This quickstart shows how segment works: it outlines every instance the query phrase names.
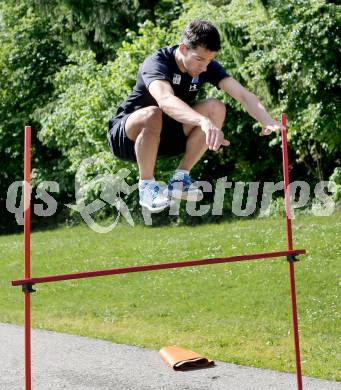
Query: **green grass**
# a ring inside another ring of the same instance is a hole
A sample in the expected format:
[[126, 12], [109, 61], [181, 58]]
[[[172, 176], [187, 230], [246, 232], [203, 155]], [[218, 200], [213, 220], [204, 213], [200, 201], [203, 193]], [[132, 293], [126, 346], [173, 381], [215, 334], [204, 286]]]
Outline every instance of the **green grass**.
[[[121, 275], [36, 285], [37, 292], [32, 295], [32, 326], [104, 339], [156, 349], [173, 344], [192, 349], [218, 360], [291, 372], [295, 370], [291, 322], [291, 308], [289, 295], [288, 266], [284, 258]], [[32, 234], [31, 243], [32, 276], [100, 269], [139, 264], [233, 255], [286, 249], [285, 225], [283, 219], [263, 219], [190, 227], [164, 227], [160, 228], [119, 226], [108, 234], [97, 234], [85, 226], [62, 228]], [[328, 217], [299, 216], [293, 222], [294, 248], [305, 248], [307, 252], [295, 266], [303, 375], [341, 381], [340, 365], [340, 300], [341, 214]], [[20, 287], [10, 287], [10, 280], [23, 278], [23, 235], [0, 236], [0, 308], [0, 321], [23, 324], [23, 299]]]

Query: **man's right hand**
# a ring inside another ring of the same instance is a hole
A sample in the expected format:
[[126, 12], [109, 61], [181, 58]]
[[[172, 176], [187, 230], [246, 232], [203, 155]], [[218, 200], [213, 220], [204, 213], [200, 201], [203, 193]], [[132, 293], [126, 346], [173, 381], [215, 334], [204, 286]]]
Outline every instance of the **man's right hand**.
[[200, 124], [202, 131], [205, 133], [206, 137], [206, 143], [209, 149], [212, 150], [217, 151], [220, 147], [221, 145], [226, 146], [230, 145], [229, 141], [225, 139], [223, 132], [213, 124], [209, 118], [205, 117], [204, 116]]

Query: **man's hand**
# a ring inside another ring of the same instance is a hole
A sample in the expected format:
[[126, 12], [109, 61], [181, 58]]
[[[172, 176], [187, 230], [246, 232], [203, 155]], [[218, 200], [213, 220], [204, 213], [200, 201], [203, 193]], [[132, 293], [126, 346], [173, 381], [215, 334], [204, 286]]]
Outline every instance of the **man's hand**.
[[217, 151], [220, 147], [221, 145], [225, 146], [229, 146], [230, 142], [224, 138], [224, 136], [223, 132], [214, 125], [209, 118], [205, 117], [204, 117], [200, 125], [203, 132], [205, 133], [206, 137], [206, 143], [209, 149], [212, 150]]
[[278, 132], [283, 129], [284, 130], [285, 128], [286, 127], [281, 124], [282, 123], [272, 120], [262, 125], [263, 128], [262, 133], [264, 135], [268, 135], [272, 133], [273, 132]]
[[262, 134], [267, 136], [273, 132], [278, 132], [286, 127], [280, 123], [272, 119], [264, 107], [256, 96], [245, 88], [236, 80], [229, 76], [224, 78], [220, 81], [218, 86], [236, 100], [239, 101], [250, 115], [262, 124], [263, 129]]

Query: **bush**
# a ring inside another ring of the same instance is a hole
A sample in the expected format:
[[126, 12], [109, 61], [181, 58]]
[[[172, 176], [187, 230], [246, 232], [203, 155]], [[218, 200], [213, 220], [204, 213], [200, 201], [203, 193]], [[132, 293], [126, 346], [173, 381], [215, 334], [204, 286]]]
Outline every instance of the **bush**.
[[[0, 186], [0, 203], [4, 200], [9, 186], [12, 182], [23, 178], [23, 154], [24, 126], [30, 124], [37, 130], [39, 124], [32, 119], [32, 112], [39, 107], [44, 106], [48, 101], [53, 92], [53, 86], [51, 82], [51, 77], [60, 66], [65, 63], [66, 57], [59, 38], [55, 36], [51, 28], [48, 17], [44, 20], [33, 13], [31, 8], [24, 2], [5, 1], [0, 3], [0, 39], [1, 43], [0, 60], [0, 160], [3, 165]], [[35, 165], [39, 165], [40, 169], [44, 174], [45, 179], [54, 170], [59, 153], [52, 144], [47, 150], [36, 138], [36, 132], [33, 130], [32, 154]], [[60, 164], [55, 169], [61, 169]]]
[[[161, 28], [147, 21], [141, 27], [138, 33], [127, 31], [128, 40], [123, 42], [114, 60], [104, 64], [98, 64], [94, 53], [90, 51], [76, 51], [69, 56], [67, 65], [62, 67], [53, 80], [54, 93], [48, 104], [36, 110], [34, 117], [40, 124], [39, 140], [52, 150], [57, 149], [61, 155], [52, 171], [55, 179], [62, 183], [66, 192], [73, 193], [73, 179], [82, 161], [90, 156], [94, 157], [81, 180], [81, 186], [88, 188], [95, 176], [114, 173], [122, 169], [128, 169], [132, 171], [128, 180], [132, 183], [137, 180], [136, 165], [122, 162], [112, 156], [106, 141], [107, 122], [132, 89], [138, 68], [146, 56], [160, 47], [178, 42], [182, 29], [189, 20], [198, 17], [211, 20], [220, 30], [223, 40], [223, 47], [217, 58], [232, 76], [261, 98], [274, 118], [278, 119], [281, 112], [286, 111], [288, 116], [290, 161], [292, 166], [291, 179], [317, 180], [330, 176], [335, 166], [340, 166], [341, 134], [339, 126], [341, 114], [335, 109], [340, 105], [339, 76], [335, 63], [339, 45], [339, 26], [340, 12], [336, 5], [321, 0], [317, 1], [290, 0], [284, 3], [277, 0], [246, 2], [241, 0], [219, 1], [188, 0], [183, 3], [183, 11], [180, 18]], [[223, 129], [232, 146], [216, 152], [209, 151], [193, 170], [193, 176], [200, 180], [214, 181], [226, 175], [230, 181], [278, 181], [282, 180], [280, 140], [278, 136], [260, 137], [260, 127], [236, 101], [222, 92], [208, 86], [200, 93], [200, 98], [212, 96], [223, 100], [227, 107], [227, 119]], [[175, 159], [157, 161], [157, 178], [166, 181], [176, 165]], [[34, 179], [37, 184], [52, 172], [40, 164], [34, 172]], [[98, 194], [100, 187], [89, 190], [88, 200], [94, 199]], [[136, 193], [128, 197], [132, 208], [137, 207]], [[180, 221], [190, 222], [181, 211]], [[208, 217], [194, 219], [201, 221]], [[231, 205], [225, 204], [226, 211]], [[213, 202], [209, 195], [207, 201]]]
[[333, 195], [333, 200], [338, 203], [341, 203], [341, 167], [336, 167], [334, 170], [333, 174], [330, 176], [329, 180], [335, 183], [336, 187], [335, 188], [335, 192]]
[[[54, 82], [55, 91], [53, 100], [42, 109], [36, 110], [35, 117], [41, 124], [39, 138], [46, 146], [53, 145], [57, 147], [62, 156], [59, 161], [59, 166], [66, 168], [55, 173], [57, 181], [65, 183], [67, 192], [73, 192], [74, 178], [83, 161], [91, 156], [92, 160], [79, 179], [81, 190], [87, 188], [86, 194], [82, 191], [82, 200], [90, 201], [97, 197], [102, 188], [89, 188], [89, 182], [99, 175], [111, 175], [122, 169], [128, 169], [132, 172], [128, 179], [130, 183], [137, 182], [137, 168], [135, 164], [123, 162], [114, 157], [109, 149], [106, 139], [109, 118], [115, 115], [116, 110], [132, 89], [139, 65], [147, 55], [166, 43], [167, 39], [167, 32], [163, 29], [155, 28], [150, 22], [146, 22], [140, 29], [138, 36], [131, 31], [129, 35], [131, 42], [123, 42], [115, 60], [104, 65], [96, 62], [95, 54], [89, 51], [76, 52], [69, 56], [69, 64], [63, 67], [56, 75]], [[39, 167], [35, 171], [35, 184], [46, 177]]]
[[[340, 164], [341, 136], [340, 126], [341, 114], [337, 107], [341, 105], [340, 76], [337, 67], [337, 61], [340, 44], [340, 7], [325, 1], [315, 1], [291, 0], [284, 2], [277, 0], [246, 2], [242, 0], [235, 0], [230, 2], [220, 1], [190, 1], [186, 3], [185, 11], [176, 24], [182, 27], [188, 20], [197, 17], [209, 19], [217, 26], [222, 35], [224, 44], [218, 59], [233, 76], [260, 98], [274, 118], [279, 118], [281, 112], [286, 112], [288, 119], [290, 160], [293, 166], [292, 177], [314, 182], [330, 176], [335, 166]], [[228, 105], [228, 116], [224, 130], [231, 142], [231, 148], [224, 150], [221, 160], [215, 156], [209, 156], [213, 160], [209, 170], [214, 166], [219, 167], [221, 161], [230, 163], [227, 172], [233, 179], [248, 180], [256, 179], [280, 180], [281, 176], [279, 161], [279, 138], [258, 137], [259, 127], [233, 99], [227, 98], [213, 90], [208, 90], [211, 94], [221, 97]]]

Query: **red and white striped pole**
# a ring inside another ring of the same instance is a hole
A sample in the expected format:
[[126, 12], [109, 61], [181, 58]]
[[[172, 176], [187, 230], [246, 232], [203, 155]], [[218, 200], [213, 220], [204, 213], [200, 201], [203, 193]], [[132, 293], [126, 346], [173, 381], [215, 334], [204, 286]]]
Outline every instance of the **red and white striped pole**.
[[[31, 126], [25, 126], [24, 160], [24, 279], [30, 279], [30, 220], [31, 188], [30, 184], [31, 168]], [[31, 334], [30, 311], [30, 289], [26, 288], [24, 290], [24, 319], [25, 365], [25, 390], [31, 390]]]
[[[294, 341], [296, 364], [296, 371], [297, 389], [302, 390], [303, 388], [302, 382], [301, 363], [300, 357], [299, 336], [297, 313], [296, 296], [295, 281], [294, 266], [295, 256], [288, 256], [290, 286], [292, 310], [292, 323], [294, 335]], [[290, 185], [288, 159], [287, 132], [286, 128], [281, 130], [282, 140], [283, 175], [284, 179], [285, 204], [286, 216], [286, 228], [288, 251], [293, 249], [291, 218]], [[282, 113], [281, 120], [282, 125], [286, 127], [286, 115]]]

